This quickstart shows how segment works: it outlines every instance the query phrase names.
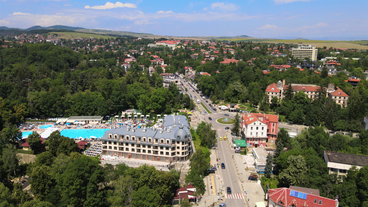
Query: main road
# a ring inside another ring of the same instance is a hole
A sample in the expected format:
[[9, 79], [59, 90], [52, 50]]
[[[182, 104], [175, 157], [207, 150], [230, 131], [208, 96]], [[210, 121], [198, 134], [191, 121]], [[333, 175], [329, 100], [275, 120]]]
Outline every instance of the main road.
[[[244, 194], [241, 189], [239, 181], [237, 178], [237, 174], [234, 163], [232, 159], [233, 153], [234, 155], [234, 150], [230, 149], [228, 142], [219, 140], [219, 137], [227, 137], [231, 139], [229, 131], [224, 129], [227, 127], [231, 127], [231, 126], [223, 124], [217, 122], [217, 119], [225, 117], [223, 113], [220, 112], [220, 110], [214, 111], [202, 97], [185, 81], [184, 82], [182, 78], [182, 85], [187, 89], [186, 93], [191, 94], [192, 98], [195, 102], [199, 99], [206, 107], [212, 114], [203, 114], [205, 111], [201, 105], [202, 104], [197, 104], [202, 110], [203, 113], [197, 115], [202, 116], [207, 122], [211, 123], [214, 130], [217, 130], [217, 143], [218, 165], [219, 163], [218, 171], [220, 175], [223, 179], [223, 185], [221, 189], [216, 191], [221, 192], [225, 195], [225, 199], [224, 203], [228, 206], [235, 207], [244, 207], [245, 205]], [[227, 187], [231, 187], [231, 194], [227, 194]], [[221, 169], [221, 163], [224, 163], [225, 169]], [[231, 112], [230, 119], [234, 116]], [[208, 117], [213, 118], [210, 121]]]

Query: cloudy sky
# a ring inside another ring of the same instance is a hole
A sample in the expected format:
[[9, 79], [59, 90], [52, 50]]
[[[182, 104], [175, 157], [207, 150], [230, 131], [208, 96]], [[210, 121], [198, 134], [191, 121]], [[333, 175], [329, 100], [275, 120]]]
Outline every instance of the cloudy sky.
[[343, 40], [368, 39], [368, 17], [367, 12], [368, 0], [242, 0], [218, 1], [200, 0], [196, 1], [178, 0], [124, 0], [107, 2], [102, 0], [0, 0], [0, 26], [26, 28], [37, 25], [44, 26], [49, 26], [57, 24], [95, 29], [102, 29], [150, 33], [160, 35], [187, 36], [226, 36], [247, 35], [262, 38], [296, 38], [319, 39], [338, 39]]

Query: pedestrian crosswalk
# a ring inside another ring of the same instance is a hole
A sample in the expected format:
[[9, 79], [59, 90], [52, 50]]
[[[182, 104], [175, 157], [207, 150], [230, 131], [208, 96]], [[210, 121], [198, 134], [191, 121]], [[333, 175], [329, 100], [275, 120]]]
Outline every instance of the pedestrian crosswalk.
[[243, 195], [239, 193], [234, 193], [232, 194], [226, 194], [226, 198], [229, 199], [244, 199]]

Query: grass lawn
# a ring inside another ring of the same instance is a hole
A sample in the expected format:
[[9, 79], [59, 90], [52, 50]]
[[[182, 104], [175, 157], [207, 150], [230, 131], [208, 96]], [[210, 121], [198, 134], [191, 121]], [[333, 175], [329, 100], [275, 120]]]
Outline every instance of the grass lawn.
[[240, 104], [238, 105], [242, 108], [240, 108], [241, 110], [252, 111], [253, 109], [252, 105], [251, 107], [249, 103], [244, 103], [246, 104]]
[[207, 113], [211, 114], [212, 112], [209, 111], [203, 103], [200, 104], [204, 107], [203, 108], [207, 111]]
[[261, 178], [261, 182], [264, 189], [267, 189], [267, 184], [269, 189], [273, 189], [277, 188], [277, 186], [279, 182], [276, 178], [271, 176], [271, 178], [267, 178], [263, 176]]
[[219, 123], [224, 124], [234, 124], [235, 122], [235, 120], [230, 118], [229, 117], [230, 121], [229, 122], [225, 122], [222, 120], [226, 118], [221, 118], [217, 120]]
[[58, 38], [68, 39], [77, 38], [88, 38], [92, 37], [100, 39], [101, 38], [106, 39], [111, 38], [109, 39], [113, 39], [116, 37], [111, 36], [95, 34], [90, 33], [74, 32], [50, 32], [50, 35], [58, 34]]

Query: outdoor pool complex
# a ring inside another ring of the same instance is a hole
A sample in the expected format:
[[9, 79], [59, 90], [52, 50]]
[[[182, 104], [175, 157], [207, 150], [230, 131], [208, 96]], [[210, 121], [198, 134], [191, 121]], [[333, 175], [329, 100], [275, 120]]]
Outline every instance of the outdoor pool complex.
[[63, 137], [64, 136], [74, 139], [85, 138], [102, 138], [106, 131], [111, 130], [109, 129], [65, 129], [60, 132], [60, 133]]
[[42, 125], [37, 128], [41, 129], [45, 129], [53, 127], [55, 125], [50, 124], [48, 125]]
[[34, 132], [32, 131], [24, 131], [26, 132], [22, 132], [22, 138], [26, 138]]

